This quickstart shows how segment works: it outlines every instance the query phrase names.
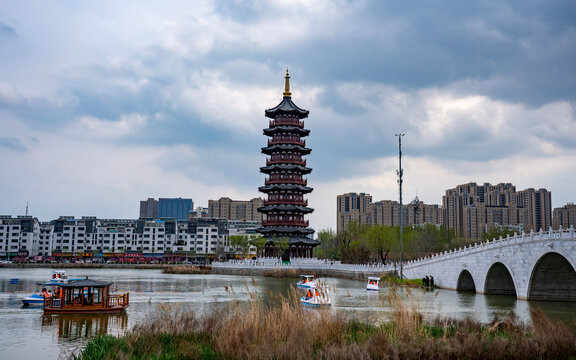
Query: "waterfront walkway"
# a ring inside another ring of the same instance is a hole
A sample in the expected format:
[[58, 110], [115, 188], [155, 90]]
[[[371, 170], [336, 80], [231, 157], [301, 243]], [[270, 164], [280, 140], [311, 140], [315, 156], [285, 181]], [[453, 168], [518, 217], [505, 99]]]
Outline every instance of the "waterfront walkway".
[[315, 273], [319, 276], [331, 276], [364, 279], [368, 276], [381, 276], [387, 274], [392, 273], [396, 270], [394, 264], [343, 264], [339, 261], [332, 261], [314, 258], [291, 258], [289, 262], [284, 262], [279, 258], [271, 258], [262, 257], [254, 259], [232, 260], [224, 262], [212, 262], [212, 272], [215, 273], [245, 275], [257, 275], [276, 270], [279, 271], [293, 270], [301, 274], [308, 273]]

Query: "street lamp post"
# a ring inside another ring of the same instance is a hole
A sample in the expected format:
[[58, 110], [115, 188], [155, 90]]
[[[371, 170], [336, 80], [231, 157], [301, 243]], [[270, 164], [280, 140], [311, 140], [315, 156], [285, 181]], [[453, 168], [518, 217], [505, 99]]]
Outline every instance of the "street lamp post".
[[402, 191], [402, 182], [403, 184], [402, 175], [403, 177], [402, 163], [401, 138], [406, 134], [399, 133], [394, 135], [398, 137], [399, 143], [399, 170], [397, 170], [399, 189], [400, 216], [400, 264], [400, 279], [403, 280], [403, 214]]

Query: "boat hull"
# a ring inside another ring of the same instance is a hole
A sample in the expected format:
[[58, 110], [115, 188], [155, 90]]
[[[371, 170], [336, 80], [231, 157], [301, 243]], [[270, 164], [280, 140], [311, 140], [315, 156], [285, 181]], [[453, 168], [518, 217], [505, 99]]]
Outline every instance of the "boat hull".
[[43, 305], [44, 303], [44, 297], [39, 295], [34, 295], [31, 295], [21, 300], [23, 304], [23, 305], [27, 306], [38, 305]]
[[127, 306], [125, 307], [119, 307], [105, 308], [99, 307], [91, 308], [87, 307], [67, 308], [44, 308], [44, 313], [47, 314], [111, 314], [120, 313], [126, 310]]
[[303, 284], [299, 283], [296, 285], [300, 288], [304, 288], [307, 289], [314, 288], [316, 287], [314, 283], [309, 284], [311, 283]]
[[301, 301], [304, 306], [309, 307], [327, 307], [331, 306], [331, 303], [312, 303], [305, 301]]

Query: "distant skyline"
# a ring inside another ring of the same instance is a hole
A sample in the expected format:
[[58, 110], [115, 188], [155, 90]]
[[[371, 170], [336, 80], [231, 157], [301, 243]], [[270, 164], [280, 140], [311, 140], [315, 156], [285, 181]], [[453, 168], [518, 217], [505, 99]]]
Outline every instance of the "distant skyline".
[[467, 3], [451, 0], [439, 2], [347, 1], [154, 1], [104, 2], [30, 1], [0, 2], [0, 214], [23, 215], [29, 202], [29, 213], [44, 221], [63, 215], [132, 218], [139, 216], [139, 202], [148, 198], [192, 198], [196, 206], [207, 206], [208, 200], [223, 197], [244, 200], [265, 196], [257, 191], [265, 179], [258, 169], [266, 163], [259, 149], [266, 144], [264, 110], [276, 106], [282, 99], [285, 69], [290, 69], [292, 98], [299, 107], [310, 110], [307, 165], [314, 169], [307, 182], [315, 191], [307, 198], [314, 211], [308, 218], [313, 229], [336, 228], [336, 195], [352, 192], [370, 193], [375, 200], [398, 200], [396, 133], [403, 133], [403, 199], [406, 204], [416, 196], [428, 204], [441, 204], [444, 191], [462, 183], [513, 183], [518, 189], [545, 188], [552, 192], [553, 208], [576, 201], [576, 67], [576, 3], [572, 1], [486, 1]]

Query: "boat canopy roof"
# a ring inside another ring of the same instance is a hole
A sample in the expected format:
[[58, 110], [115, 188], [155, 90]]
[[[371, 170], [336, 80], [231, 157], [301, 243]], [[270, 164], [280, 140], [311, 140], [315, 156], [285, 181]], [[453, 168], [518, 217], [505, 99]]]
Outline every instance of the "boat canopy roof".
[[374, 280], [378, 281], [381, 279], [378, 277], [368, 277], [368, 280]]
[[309, 278], [314, 278], [314, 275], [300, 275], [300, 277]]
[[87, 278], [80, 280], [72, 281], [66, 284], [61, 284], [60, 287], [65, 288], [74, 288], [85, 287], [102, 288], [107, 287], [113, 284], [113, 282], [108, 282], [93, 280]]

